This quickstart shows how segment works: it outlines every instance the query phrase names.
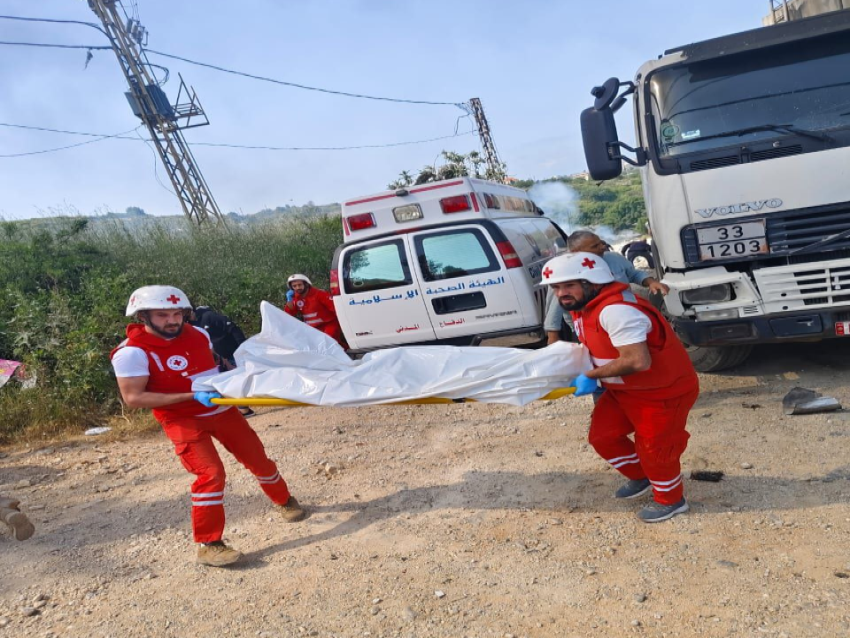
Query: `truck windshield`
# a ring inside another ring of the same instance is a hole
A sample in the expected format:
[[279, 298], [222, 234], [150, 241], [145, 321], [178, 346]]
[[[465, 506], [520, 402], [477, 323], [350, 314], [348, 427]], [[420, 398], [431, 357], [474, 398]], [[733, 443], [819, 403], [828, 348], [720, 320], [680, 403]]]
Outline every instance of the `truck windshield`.
[[831, 36], [814, 42], [799, 43], [661, 70], [649, 77], [649, 94], [659, 153], [662, 157], [711, 150], [733, 144], [801, 134], [833, 145], [836, 140], [822, 132], [850, 127], [850, 37]]

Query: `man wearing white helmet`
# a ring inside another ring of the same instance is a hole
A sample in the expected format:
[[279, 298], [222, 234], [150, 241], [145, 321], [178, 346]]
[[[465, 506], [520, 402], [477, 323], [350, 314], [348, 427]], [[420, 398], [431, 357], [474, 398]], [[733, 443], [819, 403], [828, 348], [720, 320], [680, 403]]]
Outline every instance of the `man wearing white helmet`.
[[261, 488], [276, 505], [285, 521], [301, 520], [305, 514], [281, 477], [274, 462], [268, 458], [259, 438], [242, 415], [230, 406], [217, 406], [210, 401], [222, 395], [209, 392], [191, 392], [194, 379], [218, 374], [209, 335], [201, 328], [188, 324], [187, 317], [192, 307], [187, 297], [180, 289], [169, 286], [145, 286], [135, 291], [129, 301], [126, 314], [141, 321], [127, 326], [127, 338], [110, 354], [123, 400], [130, 408], [150, 408], [175, 447], [175, 451], [186, 469], [197, 477], [191, 489], [193, 535], [198, 547], [198, 562], [209, 566], [224, 566], [236, 562], [242, 555], [223, 543], [225, 470], [213, 441], [214, 437], [255, 476]]
[[564, 309], [570, 311], [579, 339], [588, 349], [595, 367], [574, 380], [577, 396], [593, 393], [601, 382], [605, 390], [596, 404], [591, 419], [589, 441], [596, 451], [629, 481], [614, 493], [617, 498], [636, 498], [652, 490], [654, 501], [639, 512], [638, 517], [646, 523], [660, 522], [687, 511], [689, 507], [684, 497], [680, 461], [689, 437], [686, 428], [687, 417], [699, 393], [698, 379], [684, 348], [667, 321], [653, 305], [631, 293], [627, 284], [617, 282], [605, 261], [594, 253], [579, 252], [556, 257], [546, 263], [542, 272], [543, 282], [549, 284]]
[[329, 292], [313, 287], [312, 283], [306, 275], [300, 274], [293, 274], [288, 279], [287, 303], [283, 309], [286, 313], [297, 318], [331, 337], [346, 348], [346, 343], [337, 316], [332, 297]]

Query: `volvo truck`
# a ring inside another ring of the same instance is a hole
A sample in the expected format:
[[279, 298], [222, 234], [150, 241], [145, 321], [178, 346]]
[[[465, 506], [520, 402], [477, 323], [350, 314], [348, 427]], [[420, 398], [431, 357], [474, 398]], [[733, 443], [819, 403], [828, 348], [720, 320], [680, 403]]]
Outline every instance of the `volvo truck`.
[[[716, 371], [742, 363], [756, 343], [850, 338], [850, 11], [845, 10], [775, 25], [674, 48], [639, 67], [633, 82], [612, 78], [591, 90], [596, 102], [580, 116], [588, 172], [595, 181], [620, 176], [624, 162], [640, 168], [657, 273], [671, 288], [663, 307], [699, 371]], [[631, 99], [634, 109], [634, 147], [619, 140], [614, 114]]]

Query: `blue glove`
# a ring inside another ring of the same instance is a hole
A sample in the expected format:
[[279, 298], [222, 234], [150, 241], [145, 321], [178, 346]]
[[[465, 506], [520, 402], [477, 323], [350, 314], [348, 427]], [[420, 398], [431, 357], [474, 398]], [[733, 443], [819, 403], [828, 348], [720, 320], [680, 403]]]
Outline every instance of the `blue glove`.
[[598, 389], [598, 380], [589, 378], [585, 375], [581, 374], [572, 382], [576, 389], [574, 396], [582, 396], [591, 394]]
[[194, 393], [194, 399], [203, 405], [210, 408], [217, 407], [215, 403], [214, 405], [211, 400], [214, 399], [222, 398], [221, 394], [217, 392], [198, 391]]
[[290, 289], [286, 293], [286, 300], [287, 302], [291, 302], [294, 296], [294, 291]]

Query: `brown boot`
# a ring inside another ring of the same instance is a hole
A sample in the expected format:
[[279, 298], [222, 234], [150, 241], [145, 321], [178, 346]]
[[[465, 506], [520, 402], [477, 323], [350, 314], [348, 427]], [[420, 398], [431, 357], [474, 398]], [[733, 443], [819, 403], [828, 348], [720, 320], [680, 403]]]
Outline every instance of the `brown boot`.
[[202, 544], [198, 547], [197, 562], [204, 565], [215, 567], [222, 567], [230, 565], [237, 562], [243, 556], [240, 552], [229, 547], [222, 541], [217, 541], [206, 544]]
[[286, 522], [296, 522], [305, 518], [306, 514], [305, 510], [302, 509], [295, 497], [290, 496], [286, 504], [284, 505], [276, 505], [283, 518]]
[[12, 535], [16, 540], [21, 541], [28, 539], [33, 535], [35, 530], [34, 526], [29, 520], [25, 514], [17, 510], [0, 509], [0, 518], [7, 524], [11, 531]]
[[6, 497], [0, 497], [0, 520], [7, 524], [12, 534], [13, 538], [20, 541], [26, 540], [32, 536], [35, 528], [26, 515], [19, 511], [19, 501]]

